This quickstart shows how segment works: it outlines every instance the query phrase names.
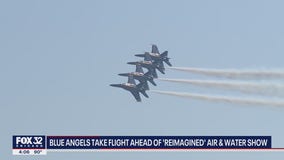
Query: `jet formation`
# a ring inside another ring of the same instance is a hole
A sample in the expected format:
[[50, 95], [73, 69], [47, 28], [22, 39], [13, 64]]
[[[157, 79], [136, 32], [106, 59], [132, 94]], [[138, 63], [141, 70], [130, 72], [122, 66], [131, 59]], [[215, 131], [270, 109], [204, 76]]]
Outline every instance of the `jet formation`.
[[[158, 78], [157, 70], [163, 74], [165, 74], [165, 72], [164, 61], [168, 66], [172, 66], [172, 65], [169, 60], [168, 55], [168, 51], [164, 51], [164, 52], [160, 54], [160, 53], [157, 46], [153, 44], [151, 52], [146, 52], [143, 54], [136, 54], [135, 56], [144, 58], [144, 60], [137, 61], [133, 62], [128, 62], [127, 64], [133, 65], [137, 66], [135, 72], [123, 73], [117, 74], [120, 76], [124, 76], [128, 77], [128, 79], [127, 83], [117, 84], [110, 84], [110, 86], [114, 87], [118, 87], [124, 89], [128, 91], [133, 95], [137, 102], [141, 102], [141, 100], [140, 93], [147, 98], [149, 98], [149, 97], [146, 92], [146, 91], [150, 89], [148, 83], [149, 81], [152, 85], [156, 86], [157, 85], [153, 79]], [[147, 69], [147, 73], [144, 73], [143, 68]], [[140, 83], [136, 85], [135, 79], [136, 80]]]

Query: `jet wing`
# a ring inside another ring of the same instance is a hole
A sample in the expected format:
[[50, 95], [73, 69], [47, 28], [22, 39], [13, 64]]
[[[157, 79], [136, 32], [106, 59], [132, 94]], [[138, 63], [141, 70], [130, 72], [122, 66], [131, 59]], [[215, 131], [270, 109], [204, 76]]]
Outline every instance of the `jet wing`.
[[152, 61], [152, 59], [149, 53], [147, 51], [145, 54], [144, 61]]
[[155, 61], [156, 68], [163, 74], [165, 74], [165, 71], [164, 73], [165, 69], [164, 65], [162, 61], [157, 61], [156, 63]]
[[128, 76], [128, 83], [136, 85], [135, 81], [132, 75]]
[[157, 68], [159, 71], [160, 72], [163, 74], [165, 74], [165, 73], [164, 69], [160, 68]]
[[150, 73], [153, 77], [154, 78], [158, 78], [158, 76], [156, 70], [157, 69], [151, 68], [148, 69], [149, 75]]
[[162, 61], [157, 65], [159, 65], [159, 69], [160, 67], [164, 72], [165, 68], [163, 62]]
[[141, 65], [136, 65], [136, 72], [140, 73], [144, 73], [142, 68]]
[[132, 95], [133, 95], [137, 102], [141, 102], [141, 98], [139, 92], [131, 91]]
[[156, 45], [152, 45], [152, 53], [159, 53], [158, 47]]

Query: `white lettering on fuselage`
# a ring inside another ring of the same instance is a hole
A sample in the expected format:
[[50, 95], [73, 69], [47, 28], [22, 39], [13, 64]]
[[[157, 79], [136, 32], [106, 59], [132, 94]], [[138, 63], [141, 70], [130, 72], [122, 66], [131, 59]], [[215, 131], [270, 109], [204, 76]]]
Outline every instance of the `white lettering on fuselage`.
[[158, 53], [150, 53], [150, 55], [155, 57], [159, 57], [161, 55]]

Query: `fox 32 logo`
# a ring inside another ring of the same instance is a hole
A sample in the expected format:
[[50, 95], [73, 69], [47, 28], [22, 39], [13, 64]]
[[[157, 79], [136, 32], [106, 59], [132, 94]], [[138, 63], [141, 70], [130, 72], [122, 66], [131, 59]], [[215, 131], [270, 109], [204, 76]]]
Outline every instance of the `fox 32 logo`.
[[13, 149], [45, 149], [45, 146], [46, 140], [45, 136], [41, 135], [14, 135], [13, 138]]
[[14, 135], [12, 139], [13, 142], [12, 143], [13, 146], [12, 151], [13, 155], [46, 155], [46, 136], [40, 135]]

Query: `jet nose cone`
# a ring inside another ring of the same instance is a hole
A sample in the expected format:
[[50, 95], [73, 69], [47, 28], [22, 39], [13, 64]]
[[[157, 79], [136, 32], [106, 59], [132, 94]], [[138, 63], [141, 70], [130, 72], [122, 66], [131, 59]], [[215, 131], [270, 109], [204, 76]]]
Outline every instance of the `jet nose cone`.
[[143, 54], [135, 54], [135, 56], [139, 57], [143, 57], [145, 55]]
[[110, 86], [115, 87], [119, 87], [121, 85], [117, 84], [110, 84]]
[[126, 73], [121, 73], [117, 75], [121, 76], [128, 76], [130, 74]]
[[136, 65], [138, 63], [134, 62], [127, 62], [127, 64]]

